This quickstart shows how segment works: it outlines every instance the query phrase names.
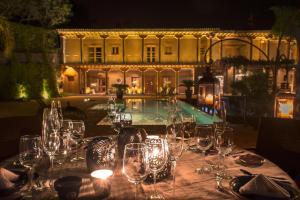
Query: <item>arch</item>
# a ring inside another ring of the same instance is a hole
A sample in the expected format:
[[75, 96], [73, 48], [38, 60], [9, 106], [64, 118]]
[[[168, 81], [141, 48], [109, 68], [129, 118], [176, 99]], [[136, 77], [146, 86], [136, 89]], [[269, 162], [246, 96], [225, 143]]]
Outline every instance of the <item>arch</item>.
[[240, 42], [248, 44], [252, 46], [258, 50], [266, 57], [267, 61], [270, 61], [269, 57], [262, 49], [250, 42], [249, 41], [236, 38], [229, 38], [225, 39], [222, 39], [218, 41], [211, 44], [206, 50], [204, 54], [204, 59], [205, 63], [207, 63], [207, 59], [206, 58], [207, 54], [211, 49], [211, 48], [217, 44], [222, 42], [225, 41], [240, 41]]

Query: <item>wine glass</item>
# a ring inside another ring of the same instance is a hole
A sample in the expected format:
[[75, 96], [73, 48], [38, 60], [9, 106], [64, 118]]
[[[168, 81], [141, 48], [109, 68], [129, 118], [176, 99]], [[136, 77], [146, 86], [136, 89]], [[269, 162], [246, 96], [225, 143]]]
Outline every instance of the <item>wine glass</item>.
[[41, 137], [37, 135], [24, 135], [20, 137], [19, 148], [19, 152], [20, 152], [19, 156], [19, 160], [21, 164], [22, 165], [28, 169], [28, 175], [29, 185], [28, 190], [25, 191], [22, 195], [25, 197], [32, 197], [33, 185], [34, 165], [40, 160], [42, 156], [41, 143]]
[[183, 116], [183, 126], [184, 136], [185, 146], [184, 150], [192, 149], [196, 146], [195, 133], [196, 123], [196, 119], [194, 115], [192, 113], [191, 115], [187, 115]]
[[59, 100], [55, 101], [53, 100], [51, 103], [51, 110], [56, 110], [58, 119], [60, 124], [61, 126], [63, 122], [63, 116], [61, 102]]
[[158, 193], [156, 189], [156, 177], [157, 173], [163, 169], [168, 160], [168, 150], [167, 143], [165, 139], [157, 138], [155, 138], [151, 137], [153, 138], [148, 138], [144, 141], [147, 146], [148, 150], [148, 156], [149, 168], [152, 173], [153, 173], [154, 187], [154, 194], [151, 194], [150, 199], [164, 199], [163, 195]]
[[[63, 119], [62, 124], [59, 134], [60, 138], [60, 145], [61, 143], [59, 150], [59, 156], [62, 161], [64, 161], [70, 152], [70, 139], [71, 133], [73, 129], [73, 124], [71, 120], [64, 120]], [[64, 162], [60, 162], [61, 165]]]
[[137, 199], [137, 185], [139, 184], [145, 179], [149, 172], [148, 152], [146, 144], [140, 143], [130, 143], [125, 145], [125, 147], [123, 159], [123, 171], [122, 169], [123, 174], [127, 177], [128, 181], [134, 184], [135, 186], [135, 199]]
[[50, 159], [50, 169], [53, 169], [53, 163], [54, 157], [57, 152], [59, 149], [60, 143], [60, 139], [57, 127], [57, 119], [54, 117], [52, 112], [51, 109], [47, 108], [45, 108], [43, 114], [42, 133], [42, 145], [44, 150], [49, 157]]
[[71, 139], [75, 142], [76, 146], [76, 156], [71, 161], [75, 162], [78, 161], [84, 160], [84, 158], [79, 156], [79, 146], [83, 141], [85, 130], [85, 126], [84, 121], [80, 120], [72, 120], [72, 124]]
[[[212, 125], [206, 124], [196, 125], [197, 148], [201, 151], [203, 158], [204, 162], [205, 160], [206, 152], [212, 147], [214, 139], [213, 134], [213, 129]], [[208, 166], [204, 165], [201, 167], [195, 170], [201, 173], [209, 173], [211, 170], [212, 169]]]
[[178, 160], [181, 156], [183, 151], [184, 145], [184, 133], [182, 120], [182, 116], [180, 113], [176, 112], [172, 114], [171, 114], [168, 120], [167, 128], [166, 133], [166, 137], [168, 144], [168, 148], [169, 152], [170, 160], [172, 164], [173, 178], [173, 196], [175, 196], [175, 182], [176, 168], [176, 164]]
[[221, 100], [217, 102], [216, 103], [214, 106], [214, 121], [216, 124], [214, 125], [221, 127], [219, 128], [223, 127], [226, 127], [227, 123], [227, 113], [226, 102], [222, 100]]

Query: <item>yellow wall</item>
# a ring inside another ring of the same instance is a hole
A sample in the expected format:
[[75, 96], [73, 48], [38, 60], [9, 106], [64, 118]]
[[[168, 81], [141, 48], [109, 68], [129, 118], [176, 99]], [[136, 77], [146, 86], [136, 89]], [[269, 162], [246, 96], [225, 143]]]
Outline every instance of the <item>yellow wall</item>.
[[[123, 63], [123, 45], [122, 40], [117, 33], [114, 32], [109, 34], [105, 41], [105, 59], [106, 63]], [[136, 33], [128, 34], [124, 40], [125, 48], [124, 62], [129, 63], [138, 63], [142, 62], [142, 41], [138, 32]], [[173, 34], [165, 34], [161, 40], [161, 47], [160, 62], [163, 63], [178, 63], [178, 40], [173, 32]], [[197, 63], [197, 39], [191, 34], [184, 34], [180, 41], [180, 56], [179, 63]], [[239, 41], [224, 41], [222, 55], [223, 57], [234, 56], [244, 56], [250, 59], [250, 45]], [[64, 47], [65, 57], [65, 63], [80, 63], [80, 39], [72, 36], [71, 38], [65, 37]], [[274, 37], [270, 39], [266, 39], [265, 37], [260, 36], [252, 38], [253, 44], [262, 49], [267, 54], [269, 54], [270, 60], [275, 59], [277, 45], [277, 41]], [[102, 53], [104, 57], [104, 43], [103, 38], [99, 37], [100, 33], [97, 38], [88, 36], [83, 39], [83, 63], [88, 62], [88, 48], [92, 46], [102, 47]], [[159, 63], [159, 38], [154, 34], [148, 34], [144, 40], [144, 62], [147, 63], [147, 46], [153, 46], [156, 48], [155, 57], [155, 62]], [[204, 54], [210, 43], [210, 39], [205, 33], [199, 39], [198, 53], [199, 61], [204, 61]], [[213, 46], [211, 50], [212, 59], [215, 61], [220, 59], [220, 43]], [[298, 57], [297, 46], [293, 40], [291, 43], [290, 58], [295, 59]], [[252, 55], [253, 60], [265, 59], [265, 57], [253, 46]], [[288, 52], [288, 42], [284, 39], [281, 46], [280, 52], [287, 56]], [[249, 38], [245, 36], [241, 37], [226, 36], [225, 38], [238, 38], [246, 41], [250, 41]], [[119, 55], [112, 55], [112, 47], [119, 47]], [[212, 38], [212, 44], [220, 40], [217, 36]], [[210, 53], [208, 50], [207, 59], [208, 60]], [[269, 42], [269, 52], [267, 51]], [[104, 61], [103, 56], [102, 59]]]

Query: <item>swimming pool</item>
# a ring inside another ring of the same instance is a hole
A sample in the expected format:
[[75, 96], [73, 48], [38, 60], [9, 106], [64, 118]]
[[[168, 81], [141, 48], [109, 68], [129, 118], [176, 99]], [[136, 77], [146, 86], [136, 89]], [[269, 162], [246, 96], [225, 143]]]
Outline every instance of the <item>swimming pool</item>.
[[[165, 125], [167, 121], [168, 113], [170, 109], [170, 105], [167, 100], [145, 99], [125, 99], [125, 105], [118, 105], [124, 107], [124, 112], [131, 113], [132, 117], [132, 125]], [[182, 101], [178, 101], [177, 105], [179, 109], [184, 117], [189, 116], [193, 114], [195, 117], [198, 124], [211, 124], [215, 121], [221, 121], [217, 117], [211, 116]], [[103, 118], [97, 125], [110, 125], [111, 123], [108, 117]], [[106, 109], [106, 104], [98, 104], [89, 109]]]

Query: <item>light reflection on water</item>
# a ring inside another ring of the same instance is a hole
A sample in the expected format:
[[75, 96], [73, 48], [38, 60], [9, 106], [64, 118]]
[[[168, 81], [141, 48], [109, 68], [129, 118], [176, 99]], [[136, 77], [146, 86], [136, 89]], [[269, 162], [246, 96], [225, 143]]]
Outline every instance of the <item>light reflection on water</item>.
[[[128, 112], [132, 114], [133, 125], [165, 125], [167, 121], [168, 113], [172, 107], [167, 100], [142, 99], [126, 99], [126, 103], [124, 112]], [[219, 121], [212, 116], [198, 110], [194, 107], [182, 101], [178, 101], [178, 107], [181, 112], [183, 116], [189, 116], [192, 114], [196, 117], [197, 123], [204, 124], [211, 124], [215, 121]], [[89, 109], [95, 110], [98, 109], [105, 109], [105, 104], [98, 104]]]

